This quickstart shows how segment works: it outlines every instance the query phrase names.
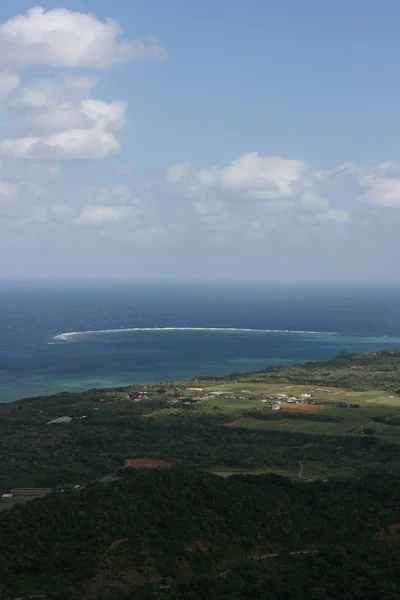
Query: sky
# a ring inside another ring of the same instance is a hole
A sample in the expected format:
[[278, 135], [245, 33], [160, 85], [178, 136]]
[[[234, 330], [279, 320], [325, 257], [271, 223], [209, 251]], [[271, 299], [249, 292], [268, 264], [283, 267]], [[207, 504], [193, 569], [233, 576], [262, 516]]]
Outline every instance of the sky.
[[190, 279], [316, 282], [398, 283], [400, 247], [400, 119], [399, 38], [400, 4], [394, 0], [280, 1], [244, 0], [167, 0], [64, 0], [61, 5], [41, 4], [17, 0], [0, 6], [0, 279]]

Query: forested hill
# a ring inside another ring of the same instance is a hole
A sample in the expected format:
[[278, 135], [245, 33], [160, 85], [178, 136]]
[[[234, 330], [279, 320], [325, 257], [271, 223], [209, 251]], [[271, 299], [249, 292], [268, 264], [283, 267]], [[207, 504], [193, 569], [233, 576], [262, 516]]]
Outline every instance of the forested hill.
[[[0, 514], [0, 557], [1, 597], [7, 599], [25, 595], [44, 594], [47, 600], [139, 598], [144, 599], [202, 598], [255, 599], [380, 598], [397, 599], [400, 564], [395, 538], [386, 527], [399, 522], [400, 480], [383, 476], [366, 477], [358, 480], [305, 483], [298, 483], [273, 475], [256, 477], [240, 475], [226, 479], [192, 470], [130, 472], [130, 476], [111, 483], [96, 483], [80, 491], [55, 494]], [[382, 529], [389, 531], [377, 541], [376, 534]], [[335, 595], [341, 588], [347, 594]], [[280, 554], [261, 559], [265, 554]], [[293, 555], [289, 552], [306, 552]]]
[[376, 389], [400, 392], [400, 349], [377, 352], [349, 354], [345, 351], [341, 352], [337, 357], [331, 360], [268, 368], [262, 371], [229, 375], [221, 379], [230, 380], [249, 381], [271, 383], [289, 383], [330, 386], [361, 390]]

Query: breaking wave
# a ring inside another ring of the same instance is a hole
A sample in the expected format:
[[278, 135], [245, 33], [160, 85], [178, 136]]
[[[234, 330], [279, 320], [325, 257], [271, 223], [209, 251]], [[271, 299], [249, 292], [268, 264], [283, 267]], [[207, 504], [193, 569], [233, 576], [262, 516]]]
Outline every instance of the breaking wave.
[[54, 340], [64, 341], [89, 336], [109, 334], [120, 333], [149, 332], [172, 332], [176, 331], [180, 332], [184, 331], [195, 332], [214, 332], [239, 333], [243, 332], [258, 333], [298, 334], [321, 335], [337, 335], [337, 332], [325, 332], [317, 331], [295, 330], [271, 329], [241, 328], [206, 327], [138, 327], [136, 328], [124, 328], [97, 330], [70, 332], [62, 333], [54, 336]]

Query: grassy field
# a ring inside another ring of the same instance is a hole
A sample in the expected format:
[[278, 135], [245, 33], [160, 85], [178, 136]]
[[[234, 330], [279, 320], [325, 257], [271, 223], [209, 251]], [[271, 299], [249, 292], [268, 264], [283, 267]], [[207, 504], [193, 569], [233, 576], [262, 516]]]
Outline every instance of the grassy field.
[[208, 385], [201, 386], [201, 381], [197, 384], [203, 388], [204, 393], [211, 392], [232, 393], [239, 396], [244, 396], [250, 399], [260, 399], [267, 396], [280, 393], [298, 395], [305, 393], [313, 393], [313, 398], [315, 401], [332, 403], [345, 402], [350, 402], [366, 404], [375, 404], [388, 406], [392, 406], [400, 408], [400, 396], [396, 395], [392, 393], [378, 390], [362, 391], [349, 391], [343, 388], [327, 387], [312, 387], [304, 385], [269, 384], [259, 383], [239, 383], [235, 382], [222, 384]]
[[[400, 426], [395, 426], [373, 422], [372, 418], [377, 416], [386, 417], [400, 416], [400, 396], [379, 390], [361, 391], [350, 391], [340, 388], [277, 384], [251, 383], [229, 383], [212, 385], [203, 386], [203, 394], [215, 392], [233, 396], [229, 398], [217, 397], [205, 398], [197, 402], [190, 410], [199, 414], [221, 413], [232, 419], [227, 426], [244, 427], [248, 429], [294, 431], [310, 434], [334, 436], [341, 435], [363, 435], [363, 428], [373, 428], [376, 435], [387, 441], [400, 443]], [[268, 415], [272, 413], [270, 404], [261, 401], [275, 394], [292, 394], [297, 397], [305, 393], [312, 394], [312, 401], [318, 405], [282, 404], [278, 420], [264, 420], [242, 416], [250, 411], [260, 411]], [[310, 412], [310, 419], [284, 419], [284, 413], [289, 412]], [[312, 420], [312, 412], [328, 417], [337, 418], [344, 422], [327, 422], [320, 420]], [[343, 408], [336, 406], [340, 403], [358, 404], [360, 408]]]

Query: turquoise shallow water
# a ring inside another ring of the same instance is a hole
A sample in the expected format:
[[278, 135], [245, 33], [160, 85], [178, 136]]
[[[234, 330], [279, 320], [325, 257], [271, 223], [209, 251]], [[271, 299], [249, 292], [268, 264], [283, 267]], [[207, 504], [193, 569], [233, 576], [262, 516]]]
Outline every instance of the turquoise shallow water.
[[30, 285], [10, 285], [0, 294], [0, 401], [63, 391], [185, 378], [201, 375], [219, 375], [231, 372], [255, 370], [271, 366], [333, 357], [344, 348], [348, 351], [373, 350], [400, 347], [400, 290], [393, 288], [382, 289], [341, 287], [331, 288], [256, 285], [176, 284], [156, 284], [79, 286], [70, 284], [59, 287], [50, 284], [34, 287]]

